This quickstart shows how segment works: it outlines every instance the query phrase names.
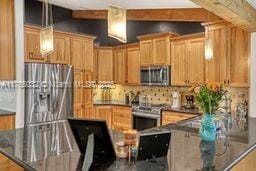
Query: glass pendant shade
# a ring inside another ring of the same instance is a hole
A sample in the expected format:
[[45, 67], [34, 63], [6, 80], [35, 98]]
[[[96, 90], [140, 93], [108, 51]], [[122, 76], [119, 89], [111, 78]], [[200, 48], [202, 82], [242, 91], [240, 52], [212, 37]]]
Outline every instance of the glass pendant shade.
[[114, 6], [109, 6], [108, 9], [108, 36], [111, 37], [112, 37], [124, 43], [128, 42], [127, 41], [126, 30], [126, 10], [123, 8], [118, 7]]
[[213, 43], [211, 39], [207, 38], [205, 41], [205, 59], [207, 60], [211, 60], [213, 57]]
[[53, 34], [53, 27], [51, 26], [44, 28], [40, 31], [40, 51], [43, 57], [47, 55], [48, 55], [54, 51]]

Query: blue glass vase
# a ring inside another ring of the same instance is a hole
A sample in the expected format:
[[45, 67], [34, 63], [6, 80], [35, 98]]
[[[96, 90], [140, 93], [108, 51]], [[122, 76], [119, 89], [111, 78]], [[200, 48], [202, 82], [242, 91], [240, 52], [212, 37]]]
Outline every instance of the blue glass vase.
[[215, 141], [216, 139], [216, 127], [214, 119], [214, 116], [209, 114], [204, 114], [201, 121], [201, 126], [199, 130], [199, 133], [202, 140], [207, 141]]

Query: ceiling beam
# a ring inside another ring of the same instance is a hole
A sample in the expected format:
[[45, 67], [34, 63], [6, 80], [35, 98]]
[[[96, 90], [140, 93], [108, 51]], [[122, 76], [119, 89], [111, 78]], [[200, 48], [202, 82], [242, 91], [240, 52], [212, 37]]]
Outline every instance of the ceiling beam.
[[193, 2], [197, 4], [203, 8], [234, 24], [235, 25], [244, 29], [250, 32], [255, 32], [256, 30], [256, 9], [255, 9], [249, 5], [249, 3], [245, 0], [190, 0]]
[[[195, 22], [214, 21], [221, 20], [221, 18], [204, 9], [200, 8], [184, 8], [182, 9], [128, 9], [127, 12], [127, 20], [133, 20], [154, 21], [188, 21]], [[73, 18], [88, 19], [107, 19], [108, 14], [107, 10], [74, 10], [73, 13]]]

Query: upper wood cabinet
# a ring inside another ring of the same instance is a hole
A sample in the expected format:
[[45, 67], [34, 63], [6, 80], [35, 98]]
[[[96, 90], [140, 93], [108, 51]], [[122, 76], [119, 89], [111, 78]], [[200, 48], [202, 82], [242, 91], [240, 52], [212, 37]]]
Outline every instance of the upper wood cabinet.
[[93, 40], [83, 38], [79, 37], [73, 37], [72, 35], [71, 40], [71, 63], [74, 67], [75, 70], [79, 70], [88, 72], [92, 72], [94, 63], [93, 62], [94, 57], [93, 56]]
[[203, 83], [204, 81], [204, 36], [203, 32], [198, 34], [193, 34], [179, 37], [171, 39], [171, 85], [173, 85], [180, 86], [193, 84], [198, 83]]
[[216, 23], [208, 23], [204, 24], [206, 31], [206, 37], [212, 40], [213, 44], [213, 57], [210, 61], [206, 61], [206, 82], [214, 81], [216, 82], [223, 83], [228, 86], [243, 87], [249, 87], [249, 65], [250, 37], [250, 33], [239, 28], [238, 28], [231, 24], [226, 22], [220, 22]]
[[127, 51], [125, 47], [115, 47], [113, 50], [113, 63], [114, 71], [113, 69], [114, 75], [114, 81], [116, 84], [120, 84], [125, 85], [123, 84], [127, 83]]
[[69, 64], [70, 62], [70, 38], [66, 36], [64, 35], [66, 34], [56, 33], [54, 35], [54, 51], [53, 53], [49, 55], [48, 60], [50, 60], [51, 63], [64, 64]]
[[15, 43], [14, 22], [14, 1], [12, 0], [1, 0], [0, 3], [0, 80], [14, 80], [15, 78]]
[[39, 29], [37, 29], [26, 26], [25, 29], [25, 48], [25, 61], [28, 62], [43, 62], [47, 60], [46, 58], [43, 58], [40, 52], [40, 36]]
[[186, 46], [187, 48], [186, 41], [184, 40], [176, 40], [171, 42], [171, 85], [185, 85], [187, 82], [187, 57]]
[[164, 33], [159, 33], [148, 35], [141, 36], [137, 37], [140, 39], [140, 50], [141, 66], [160, 65], [170, 65], [170, 37], [174, 37], [178, 35], [177, 34], [168, 32], [162, 32]]
[[101, 48], [97, 48], [97, 64], [98, 62], [97, 68], [98, 76], [97, 80], [100, 81], [113, 81], [113, 52], [112, 48], [106, 47], [99, 47]]
[[140, 53], [139, 44], [134, 44], [127, 47], [127, 84], [130, 85], [139, 85], [140, 83]]
[[93, 41], [96, 37], [82, 35], [78, 34], [59, 31], [54, 30], [54, 51], [50, 55], [43, 57], [40, 52], [40, 27], [28, 26], [28, 24], [25, 28], [25, 62], [43, 62], [61, 64], [72, 64], [76, 70], [81, 70], [91, 72], [93, 71]]
[[250, 66], [249, 67], [250, 61], [249, 63], [250, 56], [250, 33], [242, 29], [232, 26], [230, 28], [230, 42], [231, 40], [230, 47], [230, 74], [228, 82], [230, 86], [243, 87], [249, 87], [250, 81], [250, 70], [249, 72]]
[[209, 82], [226, 83], [228, 79], [229, 73], [229, 62], [228, 47], [229, 49], [228, 42], [228, 36], [229, 38], [228, 30], [228, 26], [225, 24], [220, 24], [218, 25], [210, 25], [206, 27], [206, 38], [212, 40], [213, 58], [210, 60], [205, 60], [205, 72], [206, 82]]

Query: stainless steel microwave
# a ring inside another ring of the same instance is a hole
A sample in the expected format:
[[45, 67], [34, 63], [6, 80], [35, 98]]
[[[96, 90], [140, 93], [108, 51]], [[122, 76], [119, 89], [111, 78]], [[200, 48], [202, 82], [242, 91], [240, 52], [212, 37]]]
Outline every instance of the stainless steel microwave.
[[170, 84], [170, 66], [166, 66], [166, 65], [164, 66], [155, 66], [141, 67], [140, 72], [140, 81], [141, 85], [150, 86], [169, 86]]

